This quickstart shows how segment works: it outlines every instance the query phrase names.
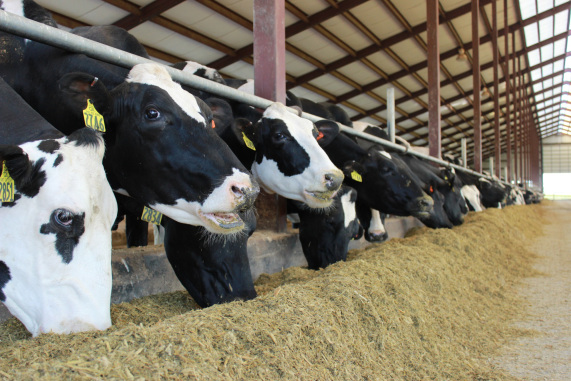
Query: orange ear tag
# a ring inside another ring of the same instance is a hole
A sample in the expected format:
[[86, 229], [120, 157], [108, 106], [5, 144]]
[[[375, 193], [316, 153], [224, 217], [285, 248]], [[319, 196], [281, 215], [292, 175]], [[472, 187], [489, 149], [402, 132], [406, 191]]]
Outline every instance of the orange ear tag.
[[430, 186], [429, 190], [431, 194], [434, 192], [433, 188], [434, 187]]
[[215, 122], [216, 121], [212, 120], [211, 125], [214, 130], [215, 127]]
[[317, 137], [316, 136], [316, 140], [318, 140], [318, 141], [324, 137], [323, 133], [320, 131], [319, 132], [319, 133]]

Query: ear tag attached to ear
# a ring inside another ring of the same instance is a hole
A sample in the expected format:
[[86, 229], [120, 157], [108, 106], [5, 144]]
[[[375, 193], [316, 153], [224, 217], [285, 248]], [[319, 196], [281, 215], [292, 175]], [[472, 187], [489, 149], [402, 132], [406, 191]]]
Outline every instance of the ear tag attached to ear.
[[316, 138], [317, 142], [318, 141], [324, 137], [324, 134], [320, 131], [319, 130], [318, 136]]
[[248, 138], [244, 132], [242, 132], [243, 139], [247, 147], [252, 150], [256, 151], [255, 147], [252, 141]]
[[215, 127], [215, 122], [216, 121], [212, 120], [211, 125], [212, 129], [216, 128]]
[[140, 220], [155, 224], [156, 225], [160, 225], [162, 218], [163, 214], [157, 211], [152, 209], [145, 206]]
[[0, 177], [0, 202], [14, 202], [14, 180], [10, 176], [4, 161], [2, 164], [2, 174]]
[[351, 177], [354, 181], [361, 182], [362, 182], [362, 176], [355, 170], [351, 172]]
[[97, 131], [104, 132], [106, 131], [103, 117], [95, 108], [91, 100], [89, 98], [87, 102], [87, 107], [83, 111], [84, 120], [86, 126], [93, 129]]

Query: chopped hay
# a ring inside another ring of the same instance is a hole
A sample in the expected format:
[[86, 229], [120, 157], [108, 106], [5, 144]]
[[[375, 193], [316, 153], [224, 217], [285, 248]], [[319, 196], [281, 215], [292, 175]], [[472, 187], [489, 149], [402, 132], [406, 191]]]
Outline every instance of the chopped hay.
[[511, 379], [488, 363], [487, 359], [507, 338], [527, 333], [509, 327], [509, 321], [522, 311], [522, 303], [515, 297], [513, 289], [518, 281], [534, 274], [530, 264], [534, 258], [525, 245], [541, 231], [541, 206], [515, 206], [500, 210], [491, 209], [481, 213], [471, 213], [461, 227], [440, 230], [418, 229], [409, 237], [350, 252], [348, 260], [318, 271], [296, 268], [260, 278], [255, 285], [261, 295], [253, 301], [232, 303], [201, 309], [183, 292], [149, 297], [112, 307], [113, 327], [106, 331], [64, 335], [47, 334], [31, 339], [21, 324], [12, 319], [0, 326], [0, 375], [9, 379], [84, 379], [88, 378], [145, 379], [301, 379], [309, 380], [352, 379]]

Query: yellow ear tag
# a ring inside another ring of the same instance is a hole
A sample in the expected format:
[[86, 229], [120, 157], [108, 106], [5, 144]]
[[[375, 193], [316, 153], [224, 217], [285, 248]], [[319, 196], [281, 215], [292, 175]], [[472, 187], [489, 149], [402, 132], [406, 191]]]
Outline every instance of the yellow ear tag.
[[351, 178], [356, 181], [358, 182], [362, 182], [362, 176], [357, 172], [356, 171], [352, 171], [351, 174]]
[[10, 176], [4, 161], [2, 164], [2, 174], [0, 177], [0, 202], [14, 202], [14, 180]]
[[245, 141], [246, 146], [252, 150], [256, 150], [254, 145], [252, 141], [246, 136], [244, 132], [242, 132], [244, 143]]
[[86, 126], [93, 129], [97, 131], [104, 132], [106, 131], [103, 117], [95, 108], [91, 100], [88, 98], [87, 107], [83, 111], [84, 120]]
[[145, 206], [142, 213], [141, 220], [152, 223], [156, 225], [160, 225], [162, 218], [163, 214], [159, 212]]

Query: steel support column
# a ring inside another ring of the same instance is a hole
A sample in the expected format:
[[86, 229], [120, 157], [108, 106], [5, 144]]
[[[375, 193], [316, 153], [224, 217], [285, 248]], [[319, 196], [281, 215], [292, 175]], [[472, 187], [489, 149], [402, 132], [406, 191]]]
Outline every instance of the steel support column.
[[428, 77], [428, 108], [429, 116], [428, 120], [429, 152], [430, 156], [441, 158], [441, 123], [440, 100], [440, 65], [439, 42], [439, 0], [427, 0], [427, 21]]
[[506, 102], [506, 163], [507, 173], [506, 182], [511, 182], [512, 175], [511, 168], [512, 170], [511, 159], [511, 133], [510, 88], [510, 72], [509, 37], [508, 12], [507, 0], [504, 0], [504, 37], [505, 53], [504, 51], [505, 65], [506, 69], [504, 74], [506, 87], [505, 94]]
[[500, 111], [499, 106], [499, 80], [498, 76], [499, 64], [498, 41], [497, 11], [497, 1], [495, 0], [492, 3], [492, 23], [493, 27], [492, 34], [493, 60], [494, 98], [494, 118], [495, 154], [495, 174], [499, 179], [501, 175], [501, 141], [499, 121], [499, 115]]
[[474, 128], [474, 171], [481, 173], [482, 171], [482, 143], [481, 120], [481, 97], [480, 93], [481, 89], [480, 74], [479, 49], [479, 21], [480, 17], [479, 8], [479, 0], [472, 0], [471, 6], [472, 30], [472, 47], [473, 69], [473, 88]]
[[[254, 0], [254, 21], [253, 25], [254, 41], [254, 63], [255, 95], [271, 100], [280, 102], [285, 104], [286, 81], [285, 76], [285, 0]], [[270, 195], [262, 191], [256, 203], [259, 216], [258, 221], [258, 229], [270, 229], [280, 232], [284, 232], [288, 226], [286, 218], [287, 210], [286, 200], [274, 194]]]
[[514, 179], [516, 184], [519, 183], [518, 172], [518, 150], [517, 133], [519, 122], [519, 77], [517, 69], [517, 62], [518, 60], [516, 54], [516, 40], [515, 33], [512, 33], [512, 38], [513, 60], [513, 99], [514, 111], [513, 134], [513, 154], [514, 152], [513, 159]]

